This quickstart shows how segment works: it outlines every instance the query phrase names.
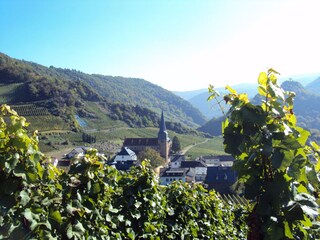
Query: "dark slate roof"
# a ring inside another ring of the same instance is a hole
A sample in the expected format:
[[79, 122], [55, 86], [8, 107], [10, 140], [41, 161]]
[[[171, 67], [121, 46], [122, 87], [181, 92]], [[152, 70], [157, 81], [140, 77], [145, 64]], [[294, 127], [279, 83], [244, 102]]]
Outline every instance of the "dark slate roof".
[[235, 160], [232, 156], [228, 155], [222, 155], [218, 156], [221, 162], [222, 161], [234, 161]]
[[181, 168], [191, 168], [202, 167], [206, 167], [205, 163], [204, 163], [201, 161], [181, 161]]
[[122, 150], [116, 155], [124, 156], [128, 156], [126, 155], [131, 156], [137, 155], [132, 151], [132, 150], [126, 147], [122, 148]]
[[185, 155], [174, 155], [172, 159], [171, 158], [171, 162], [185, 161]]
[[69, 166], [70, 164], [70, 160], [63, 160], [61, 161], [62, 160], [58, 161], [57, 167], [58, 166]]
[[157, 146], [158, 144], [158, 139], [156, 138], [126, 138], [124, 141], [123, 145], [126, 146]]
[[[206, 183], [210, 183], [227, 182], [235, 182], [237, 178], [237, 173], [230, 167], [212, 166], [213, 167], [208, 167], [207, 170]], [[227, 177], [227, 179], [224, 178]]]
[[165, 169], [161, 169], [160, 176], [161, 177], [180, 177], [185, 176], [187, 172], [190, 169], [186, 168], [163, 168]]
[[235, 159], [230, 155], [218, 155], [216, 156], [203, 156], [200, 158], [205, 159], [219, 159], [221, 161], [234, 161]]

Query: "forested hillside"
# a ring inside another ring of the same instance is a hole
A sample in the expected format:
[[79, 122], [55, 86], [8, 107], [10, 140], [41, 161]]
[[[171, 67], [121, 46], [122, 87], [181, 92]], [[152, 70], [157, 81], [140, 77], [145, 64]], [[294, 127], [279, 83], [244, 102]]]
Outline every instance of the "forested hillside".
[[[26, 61], [13, 59], [6, 55], [0, 53], [0, 102], [15, 105], [30, 103], [34, 104], [38, 107], [44, 107], [52, 114], [61, 118], [70, 123], [72, 129], [77, 128], [77, 122], [74, 116], [77, 115], [93, 119], [98, 117], [97, 108], [106, 114], [112, 119], [126, 122], [130, 126], [157, 126], [158, 122], [158, 116], [161, 109], [165, 111], [168, 120], [173, 120], [180, 124], [171, 124], [177, 128], [184, 129], [181, 123], [193, 127], [204, 123], [205, 119], [198, 110], [193, 107], [186, 101], [164, 89], [141, 79], [136, 79], [117, 77], [110, 77], [99, 75], [91, 75], [72, 70], [49, 67]], [[99, 104], [94, 108], [91, 103]]]
[[66, 78], [73, 80], [73, 81], [80, 80], [88, 84], [98, 93], [110, 101], [124, 103], [128, 103], [145, 107], [160, 113], [161, 109], [167, 112], [167, 117], [176, 119], [188, 125], [201, 124], [205, 123], [205, 117], [201, 114], [199, 110], [194, 107], [188, 102], [183, 99], [160, 87], [142, 79], [106, 76], [96, 74], [92, 75], [82, 73], [78, 71], [66, 69], [54, 68], [54, 70], [61, 74], [64, 74]]

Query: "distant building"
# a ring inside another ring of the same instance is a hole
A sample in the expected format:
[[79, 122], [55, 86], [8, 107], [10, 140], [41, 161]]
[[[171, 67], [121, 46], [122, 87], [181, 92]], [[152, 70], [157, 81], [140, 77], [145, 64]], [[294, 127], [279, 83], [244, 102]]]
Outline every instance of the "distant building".
[[124, 140], [123, 147], [127, 147], [133, 151], [137, 154], [141, 151], [148, 147], [153, 149], [159, 152], [160, 156], [164, 158], [168, 162], [169, 158], [169, 154], [171, 145], [171, 141], [168, 135], [166, 128], [163, 112], [162, 112], [161, 116], [161, 120], [159, 126], [158, 138], [127, 138]]
[[194, 169], [195, 175], [195, 181], [197, 182], [201, 182], [205, 181], [206, 176], [207, 172], [207, 167], [204, 161], [200, 160], [191, 161], [187, 160], [185, 160], [185, 156], [183, 155], [175, 155], [172, 159], [170, 163], [170, 167], [173, 168], [189, 168]]
[[195, 172], [195, 181], [198, 182], [204, 182], [206, 178], [207, 172], [207, 168], [206, 164], [202, 161], [181, 161], [181, 167], [184, 168], [193, 168]]
[[231, 193], [231, 187], [237, 180], [237, 172], [232, 168], [234, 160], [235, 159], [231, 156], [211, 156], [207, 157], [203, 157], [202, 160], [206, 161], [207, 167], [207, 175], [205, 181], [206, 184], [208, 189], [215, 189], [217, 192], [225, 194], [227, 193]]
[[199, 160], [203, 161], [208, 167], [213, 166], [222, 166], [220, 165], [227, 166], [233, 166], [233, 163], [235, 159], [232, 156], [228, 155], [219, 155], [215, 156], [201, 156]]
[[184, 161], [185, 161], [185, 155], [173, 155], [170, 161], [170, 167], [173, 168], [180, 168], [181, 166], [181, 162]]
[[170, 184], [174, 181], [179, 181], [191, 183], [195, 182], [195, 174], [194, 169], [188, 168], [163, 168], [160, 170], [160, 174], [159, 179], [161, 185], [166, 185]]
[[132, 150], [127, 147], [124, 147], [116, 156], [114, 160], [116, 162], [122, 162], [133, 161], [137, 161], [137, 157], [136, 153], [132, 151]]
[[86, 147], [77, 147], [75, 148], [70, 152], [67, 154], [66, 153], [66, 158], [69, 159], [76, 157], [80, 157], [84, 156], [87, 151], [90, 148]]
[[[237, 180], [237, 174], [232, 168], [234, 160], [232, 156], [225, 155], [217, 156], [207, 156], [201, 157], [197, 160], [191, 161], [185, 160], [184, 155], [175, 155], [171, 160], [170, 164], [170, 168], [167, 168], [168, 173], [163, 170], [160, 176], [160, 184], [166, 185], [170, 183], [175, 180], [180, 180], [178, 173], [183, 171], [192, 170], [194, 174], [194, 182], [200, 182], [205, 183], [208, 189], [214, 189], [218, 192], [223, 193], [231, 193], [230, 188]], [[175, 173], [175, 175], [172, 174]]]
[[116, 156], [113, 161], [114, 162], [110, 162], [107, 164], [114, 166], [116, 169], [124, 171], [128, 171], [132, 166], [136, 166], [137, 162], [137, 156], [135, 152], [134, 152], [130, 149], [126, 147], [125, 147], [121, 149], [121, 150]]

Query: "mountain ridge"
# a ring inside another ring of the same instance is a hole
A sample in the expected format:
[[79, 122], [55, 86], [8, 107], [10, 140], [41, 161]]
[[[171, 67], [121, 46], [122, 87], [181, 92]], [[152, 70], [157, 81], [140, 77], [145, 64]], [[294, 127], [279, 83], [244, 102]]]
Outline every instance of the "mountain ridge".
[[58, 112], [66, 107], [71, 107], [81, 108], [85, 101], [105, 101], [109, 103], [117, 103], [134, 106], [139, 105], [150, 110], [159, 113], [162, 109], [168, 113], [167, 119], [182, 123], [186, 125], [195, 127], [204, 123], [205, 119], [199, 111], [186, 101], [174, 95], [169, 91], [142, 79], [118, 77], [104, 76], [96, 74], [88, 74], [75, 70], [56, 68], [52, 66], [46, 67], [37, 63], [12, 58], [0, 52], [0, 81], [4, 84], [17, 84], [14, 94], [18, 97], [11, 99], [11, 103], [38, 101], [36, 102], [46, 101], [41, 104], [49, 108], [54, 114], [59, 115], [66, 114], [63, 112]]

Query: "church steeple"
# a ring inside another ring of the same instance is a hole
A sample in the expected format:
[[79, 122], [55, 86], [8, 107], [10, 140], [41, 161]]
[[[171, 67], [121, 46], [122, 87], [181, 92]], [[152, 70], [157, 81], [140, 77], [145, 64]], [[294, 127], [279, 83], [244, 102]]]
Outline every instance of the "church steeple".
[[162, 111], [160, 124], [159, 125], [158, 140], [163, 140], [167, 141], [169, 140], [168, 133], [166, 129], [166, 127], [164, 117], [163, 111]]

